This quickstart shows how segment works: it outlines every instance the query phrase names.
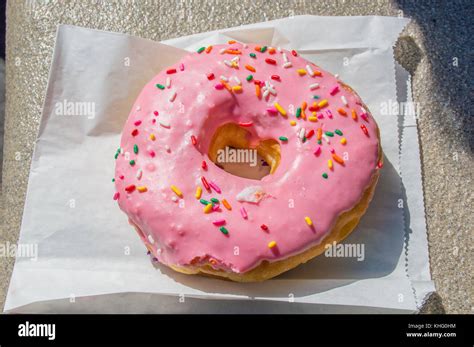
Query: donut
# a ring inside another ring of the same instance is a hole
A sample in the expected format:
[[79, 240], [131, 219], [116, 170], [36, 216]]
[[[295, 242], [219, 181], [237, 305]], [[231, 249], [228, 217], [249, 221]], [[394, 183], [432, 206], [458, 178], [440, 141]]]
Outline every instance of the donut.
[[[135, 102], [123, 129], [120, 145], [115, 154], [115, 199], [155, 261], [184, 274], [198, 274], [241, 282], [263, 281], [294, 268], [321, 254], [334, 242], [341, 242], [356, 227], [372, 199], [382, 165], [382, 154], [379, 131], [376, 122], [356, 92], [333, 75], [305, 59], [293, 50], [230, 41], [226, 44], [203, 47], [188, 54], [174, 65], [158, 73], [142, 90]], [[260, 180], [233, 174], [223, 169], [217, 157], [227, 149], [255, 152], [269, 171]]]

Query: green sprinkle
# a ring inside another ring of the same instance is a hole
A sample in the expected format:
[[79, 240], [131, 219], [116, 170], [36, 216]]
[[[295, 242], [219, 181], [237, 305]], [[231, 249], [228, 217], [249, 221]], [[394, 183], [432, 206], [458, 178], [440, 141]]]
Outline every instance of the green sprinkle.
[[204, 199], [201, 199], [199, 200], [201, 204], [206, 205], [208, 205], [210, 202]]
[[250, 53], [249, 55], [251, 56], [249, 57], [256, 58], [256, 54], [254, 53]]
[[322, 140], [318, 140], [317, 142], [318, 144], [322, 144]]
[[222, 227], [224, 226], [220, 227], [220, 231], [224, 234], [227, 235], [228, 234], [228, 230], [224, 227]]
[[328, 174], [327, 173], [323, 173], [322, 176], [325, 180], [326, 179], [328, 178]]
[[113, 177], [112, 182], [115, 182], [115, 178], [114, 179]]
[[162, 90], [165, 89], [165, 86], [160, 84], [156, 84], [156, 87]]
[[205, 47], [202, 47], [198, 49], [197, 52], [198, 53], [202, 53], [205, 49]]
[[253, 78], [253, 76], [252, 75], [248, 75], [246, 78], [246, 80], [250, 82]]
[[299, 118], [301, 117], [301, 108], [297, 108], [296, 117]]
[[279, 140], [287, 142], [285, 141], [288, 141], [288, 138], [283, 136], [281, 136], [280, 135]]
[[313, 98], [314, 99], [319, 99], [320, 97], [318, 95], [314, 95]]
[[267, 46], [263, 46], [263, 48], [262, 46], [260, 52], [263, 53], [267, 50]]
[[337, 129], [334, 131], [337, 135], [342, 136], [343, 135], [342, 131], [338, 129]]
[[330, 137], [334, 137], [334, 133], [329, 131], [326, 131], [325, 134], [326, 135]]
[[117, 159], [120, 152], [118, 151], [117, 151], [114, 157], [116, 158], [114, 159]]
[[138, 154], [138, 146], [135, 144], [133, 149], [135, 154]]
[[211, 198], [211, 200], [210, 198], [211, 202], [215, 203], [219, 203], [219, 200], [216, 198]]
[[129, 164], [132, 166], [136, 165], [135, 164], [135, 160], [130, 160]]

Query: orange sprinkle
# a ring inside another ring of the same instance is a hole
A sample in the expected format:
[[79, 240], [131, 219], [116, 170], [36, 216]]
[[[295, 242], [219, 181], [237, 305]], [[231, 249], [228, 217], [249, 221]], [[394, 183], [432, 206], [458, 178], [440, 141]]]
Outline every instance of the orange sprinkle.
[[340, 114], [344, 116], [348, 116], [347, 115], [346, 111], [342, 108], [338, 108], [337, 110], [339, 113]]
[[210, 53], [213, 47], [211, 44], [210, 46], [208, 46], [205, 50], [206, 53]]
[[227, 49], [225, 52], [225, 53], [237, 55], [241, 54], [241, 51], [239, 50], [235, 50]]
[[232, 210], [232, 207], [231, 206], [225, 198], [224, 200], [223, 198], [222, 203], [227, 210]]
[[246, 64], [245, 67], [246, 69], [252, 72], [256, 72], [256, 70], [253, 66]]
[[352, 108], [351, 115], [352, 113], [352, 117], [355, 121], [356, 120], [358, 119], [356, 111], [353, 109]]
[[302, 110], [306, 110], [307, 106], [307, 105], [306, 101], [303, 101], [302, 106]]
[[255, 50], [259, 52], [261, 51], [261, 46], [255, 46]]
[[232, 90], [231, 86], [227, 83], [225, 81], [221, 80], [221, 82], [228, 91], [232, 92]]
[[322, 73], [320, 71], [316, 70], [314, 70], [314, 75], [312, 76], [322, 76]]
[[322, 138], [322, 128], [318, 128], [317, 131], [317, 140], [321, 140]]
[[255, 84], [256, 97], [257, 96], [260, 100], [261, 96], [261, 89], [259, 84]]
[[334, 160], [338, 163], [342, 165], [344, 165], [344, 160], [336, 154], [334, 153], [333, 152], [332, 156]]
[[233, 44], [237, 42], [236, 40], [230, 40], [229, 39], [228, 44]]
[[275, 48], [272, 47], [268, 49], [268, 53], [270, 54], [274, 54], [276, 52]]

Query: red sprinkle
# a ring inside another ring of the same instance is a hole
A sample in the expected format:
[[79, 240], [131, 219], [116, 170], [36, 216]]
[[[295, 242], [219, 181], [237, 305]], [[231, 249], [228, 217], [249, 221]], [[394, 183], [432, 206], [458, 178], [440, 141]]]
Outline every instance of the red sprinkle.
[[129, 193], [133, 192], [135, 190], [136, 186], [132, 184], [132, 185], [127, 186], [125, 189], [125, 191], [127, 191]]
[[139, 120], [135, 122], [134, 125], [137, 126], [138, 126], [142, 123], [141, 120]]
[[193, 135], [191, 135], [191, 140], [193, 145], [196, 145], [197, 143], [197, 138]]
[[273, 75], [272, 74], [271, 79], [279, 81], [281, 80], [279, 75]]
[[202, 168], [205, 170], [207, 170], [207, 165], [206, 161], [202, 161]]
[[131, 134], [133, 135], [131, 136], [137, 136], [139, 132], [138, 133], [138, 129], [134, 129]]
[[118, 192], [116, 192], [113, 197], [113, 200], [118, 200], [120, 196], [120, 193]]
[[270, 58], [266, 58], [265, 61], [265, 62], [269, 64], [276, 65], [276, 61], [275, 60]]
[[291, 51], [291, 52], [293, 56], [296, 56], [294, 57], [298, 56], [297, 52], [294, 50]]
[[178, 71], [174, 68], [170, 69], [169, 69], [165, 72], [168, 74], [173, 74], [177, 72]]
[[152, 119], [152, 123], [155, 124], [156, 123], [156, 119]]
[[365, 125], [362, 125], [360, 126], [362, 130], [366, 136], [369, 136], [368, 130]]
[[380, 160], [377, 165], [377, 166], [379, 169], [383, 168], [383, 162], [384, 161]]
[[249, 127], [253, 125], [253, 122], [249, 121], [251, 122], [241, 122], [237, 123], [239, 124], [239, 126], [245, 127]]
[[124, 175], [120, 175], [119, 177], [122, 181], [124, 179]]
[[312, 128], [306, 135], [306, 138], [309, 139], [313, 136], [315, 132], [314, 131]]
[[158, 116], [159, 115], [158, 111], [155, 111], [153, 112], [155, 116]]
[[268, 226], [264, 224], [262, 224], [261, 227], [262, 230], [267, 231], [268, 230]]
[[205, 177], [203, 176], [202, 175], [201, 180], [206, 190], [210, 191], [210, 187]]
[[214, 75], [213, 73], [208, 73], [207, 76], [208, 81], [209, 80], [213, 80], [215, 76]]

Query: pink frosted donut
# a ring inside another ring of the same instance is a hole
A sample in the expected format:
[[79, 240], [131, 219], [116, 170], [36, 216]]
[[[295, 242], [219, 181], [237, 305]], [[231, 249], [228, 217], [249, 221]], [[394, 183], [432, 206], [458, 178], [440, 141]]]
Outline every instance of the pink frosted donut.
[[[294, 51], [231, 42], [227, 44], [203, 47], [157, 75], [146, 85], [135, 102], [123, 130], [120, 147], [116, 154], [115, 184], [116, 192], [114, 196], [152, 255], [160, 262], [180, 272], [191, 274], [200, 273], [240, 281], [256, 281], [268, 279], [307, 261], [323, 252], [327, 244], [341, 241], [355, 228], [371, 200], [380, 171], [382, 154], [377, 124], [356, 93], [334, 76], [301, 57]], [[271, 172], [260, 180], [241, 177], [226, 171], [217, 159], [224, 149], [255, 151], [268, 165]]]

